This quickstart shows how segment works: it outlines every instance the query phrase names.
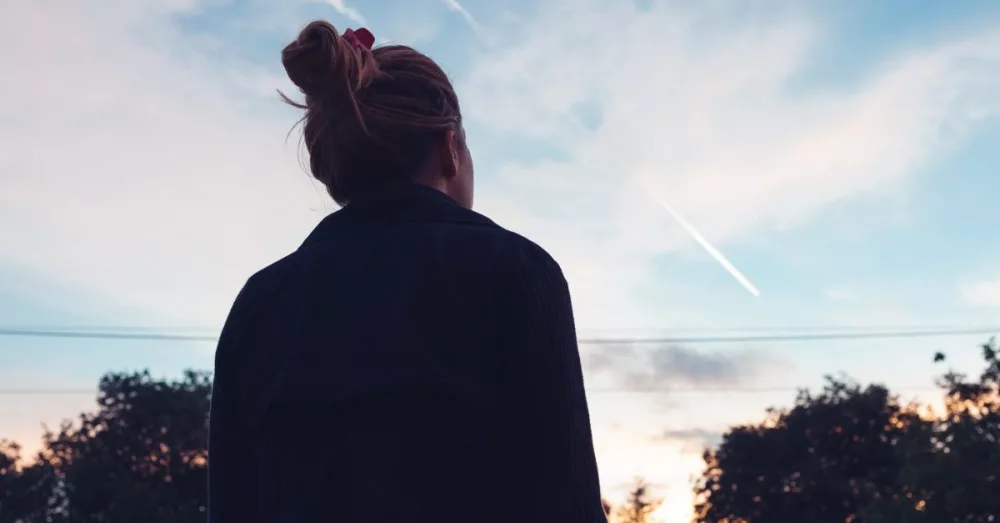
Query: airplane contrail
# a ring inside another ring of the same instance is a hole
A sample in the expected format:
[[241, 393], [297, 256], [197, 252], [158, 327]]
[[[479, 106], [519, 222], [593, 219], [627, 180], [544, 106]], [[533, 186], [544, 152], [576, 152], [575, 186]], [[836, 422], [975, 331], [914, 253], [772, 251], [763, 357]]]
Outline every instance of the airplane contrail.
[[733, 264], [729, 262], [723, 254], [712, 246], [700, 232], [659, 196], [657, 192], [649, 188], [649, 192], [657, 202], [661, 206], [688, 232], [697, 243], [702, 247], [717, 261], [747, 290], [754, 296], [759, 297], [760, 292]]
[[442, 0], [445, 6], [461, 15], [468, 25], [477, 33], [481, 31], [482, 27], [472, 14], [457, 0]]

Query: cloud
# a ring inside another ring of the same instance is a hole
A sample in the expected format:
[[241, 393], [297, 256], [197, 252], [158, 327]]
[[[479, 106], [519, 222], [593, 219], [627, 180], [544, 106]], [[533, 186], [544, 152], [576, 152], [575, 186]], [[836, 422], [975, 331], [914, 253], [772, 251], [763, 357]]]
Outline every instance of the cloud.
[[668, 390], [673, 387], [686, 388], [724, 388], [745, 385], [782, 363], [764, 351], [757, 349], [751, 350], [745, 349], [710, 351], [675, 345], [669, 345], [656, 348], [649, 354], [647, 370], [631, 373], [631, 380], [635, 386], [663, 387]]
[[856, 290], [852, 288], [840, 287], [834, 287], [823, 290], [823, 296], [827, 301], [842, 302], [858, 301], [859, 296]]
[[495, 159], [498, 178], [484, 181], [480, 199], [485, 210], [514, 220], [511, 225], [536, 239], [560, 259], [581, 305], [581, 322], [647, 325], [657, 322], [657, 310], [635, 298], [655, 280], [669, 297], [671, 278], [656, 268], [664, 252], [695, 246], [645, 193], [637, 181], [650, 176], [663, 196], [718, 246], [752, 243], [760, 233], [805, 227], [845, 201], [889, 199], [910, 186], [915, 173], [951, 148], [982, 121], [1000, 115], [1000, 28], [968, 33], [960, 38], [899, 50], [876, 58], [859, 78], [834, 84], [819, 82], [809, 76], [825, 46], [833, 44], [820, 17], [800, 10], [777, 11], [772, 3], [726, 11], [726, 4], [655, 2], [647, 10], [612, 0], [553, 0], [522, 16], [519, 23], [494, 31], [510, 39], [476, 55], [469, 73], [460, 77], [460, 94], [478, 140], [543, 151], [534, 161], [512, 154]]
[[[614, 350], [607, 347], [602, 347], [601, 350], [596, 350], [586, 351], [583, 355], [583, 366], [588, 372], [595, 373], [599, 373], [614, 367], [616, 359], [616, 356], [620, 356], [620, 351], [617, 355]], [[625, 349], [624, 345], [617, 348], [621, 350]]]
[[717, 352], [713, 354], [675, 345], [670, 345], [653, 351], [651, 358], [654, 379], [664, 382], [703, 385], [732, 385], [740, 382], [746, 377], [756, 374], [761, 368], [762, 358], [755, 352], [743, 351], [732, 353]]
[[[794, 81], [811, 65], [824, 32], [819, 19], [795, 12], [766, 17], [738, 17], [711, 6], [654, 3], [649, 10], [610, 0], [553, 0], [510, 21], [490, 19], [490, 32], [502, 39], [488, 49], [473, 50], [466, 69], [450, 63], [468, 119], [480, 174], [477, 199], [483, 212], [538, 241], [559, 258], [571, 283], [578, 322], [585, 329], [710, 322], [715, 311], [667, 301], [682, 278], [664, 274], [658, 263], [668, 251], [695, 246], [635, 183], [645, 173], [653, 174], [666, 198], [719, 247], [752, 240], [761, 230], [804, 225], [841, 200], [877, 196], [897, 188], [976, 121], [996, 114], [997, 34], [985, 32], [898, 53], [855, 84], [831, 87]], [[285, 136], [299, 115], [276, 101], [273, 88], [296, 92], [281, 75], [277, 53], [300, 25], [282, 22], [284, 37], [262, 29], [268, 40], [253, 39], [260, 21], [251, 15], [239, 42], [222, 41], [218, 35], [185, 33], [176, 20], [201, 20], [208, 4], [195, 0], [111, 0], [92, 5], [64, 0], [0, 3], [0, 56], [9, 73], [0, 86], [0, 257], [5, 263], [149, 315], [153, 324], [219, 325], [245, 277], [293, 249], [332, 204], [299, 165], [297, 140]], [[237, 61], [228, 49], [246, 42], [251, 41]]]
[[668, 345], [652, 347], [620, 344], [592, 347], [586, 352], [585, 369], [591, 377], [608, 376], [616, 385], [639, 391], [653, 389], [669, 394], [671, 389], [723, 388], [745, 386], [768, 371], [785, 364], [765, 351], [740, 349], [724, 351], [709, 351], [677, 345]]
[[335, 10], [349, 19], [359, 24], [363, 24], [366, 23], [364, 18], [358, 10], [347, 6], [343, 0], [328, 0]]
[[994, 280], [985, 280], [966, 283], [960, 286], [960, 292], [964, 299], [969, 303], [976, 306], [987, 307], [996, 307], [1000, 306], [1000, 279]]
[[456, 0], [442, 0], [445, 6], [454, 11], [460, 14], [465, 21], [472, 29], [478, 33], [482, 30], [482, 27], [469, 11]]
[[[219, 325], [242, 282], [254, 271], [293, 249], [321, 215], [311, 209], [329, 204], [298, 165], [296, 141], [284, 139], [296, 116], [274, 99], [273, 88], [294, 92], [291, 86], [273, 81], [272, 69], [239, 62], [213, 62], [199, 40], [191, 41], [170, 23], [174, 16], [197, 12], [194, 2], [110, 2], [94, 5], [52, 0], [43, 2], [8, 2], [0, 7], [0, 56], [11, 72], [0, 87], [0, 143], [0, 237], [0, 256], [9, 264], [149, 314], [169, 324]], [[267, 99], [261, 99], [261, 82], [269, 84]]]
[[707, 448], [714, 448], [721, 444], [722, 440], [722, 433], [719, 431], [700, 428], [692, 428], [688, 429], [683, 429], [665, 430], [654, 439], [658, 441], [672, 443], [677, 443], [681, 445], [681, 452], [686, 453], [701, 453]]

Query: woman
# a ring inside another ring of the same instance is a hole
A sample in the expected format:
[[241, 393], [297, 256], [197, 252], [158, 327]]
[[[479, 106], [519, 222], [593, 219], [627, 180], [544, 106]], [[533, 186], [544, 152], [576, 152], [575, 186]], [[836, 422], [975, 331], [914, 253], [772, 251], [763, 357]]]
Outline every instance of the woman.
[[292, 522], [604, 522], [595, 460], [568, 287], [556, 262], [543, 249], [472, 211], [473, 171], [456, 94], [438, 64], [404, 45], [371, 48], [374, 38], [366, 29], [339, 34], [330, 24], [318, 21], [309, 24], [281, 55], [286, 72], [305, 95], [304, 110], [304, 135], [312, 173], [342, 208], [323, 220], [297, 251], [251, 277], [235, 301], [218, 346], [210, 420], [209, 519], [212, 523]]

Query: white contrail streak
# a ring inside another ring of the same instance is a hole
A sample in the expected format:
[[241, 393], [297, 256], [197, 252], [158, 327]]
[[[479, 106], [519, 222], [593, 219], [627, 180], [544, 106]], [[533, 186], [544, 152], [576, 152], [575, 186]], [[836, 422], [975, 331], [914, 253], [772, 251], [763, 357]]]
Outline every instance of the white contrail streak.
[[346, 6], [344, 0], [328, 0], [330, 4], [338, 12], [354, 22], [360, 24], [365, 24], [365, 19], [357, 9]]
[[467, 9], [456, 0], [442, 0], [445, 6], [461, 15], [466, 22], [474, 31], [478, 33], [481, 31], [481, 27], [479, 23]]
[[724, 255], [712, 246], [707, 240], [694, 226], [689, 223], [654, 191], [650, 189], [649, 192], [657, 202], [661, 206], [692, 236], [695, 241], [701, 246], [717, 261], [747, 290], [754, 296], [760, 296], [759, 290], [731, 263], [726, 259]]

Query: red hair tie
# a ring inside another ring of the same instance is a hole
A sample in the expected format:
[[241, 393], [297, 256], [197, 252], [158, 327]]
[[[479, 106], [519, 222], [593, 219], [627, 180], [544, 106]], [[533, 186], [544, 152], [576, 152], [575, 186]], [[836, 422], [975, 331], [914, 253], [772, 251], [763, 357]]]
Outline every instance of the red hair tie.
[[375, 41], [374, 35], [368, 30], [364, 28], [361, 28], [356, 31], [348, 29], [343, 33], [343, 38], [356, 48], [360, 50], [366, 50], [370, 51]]

